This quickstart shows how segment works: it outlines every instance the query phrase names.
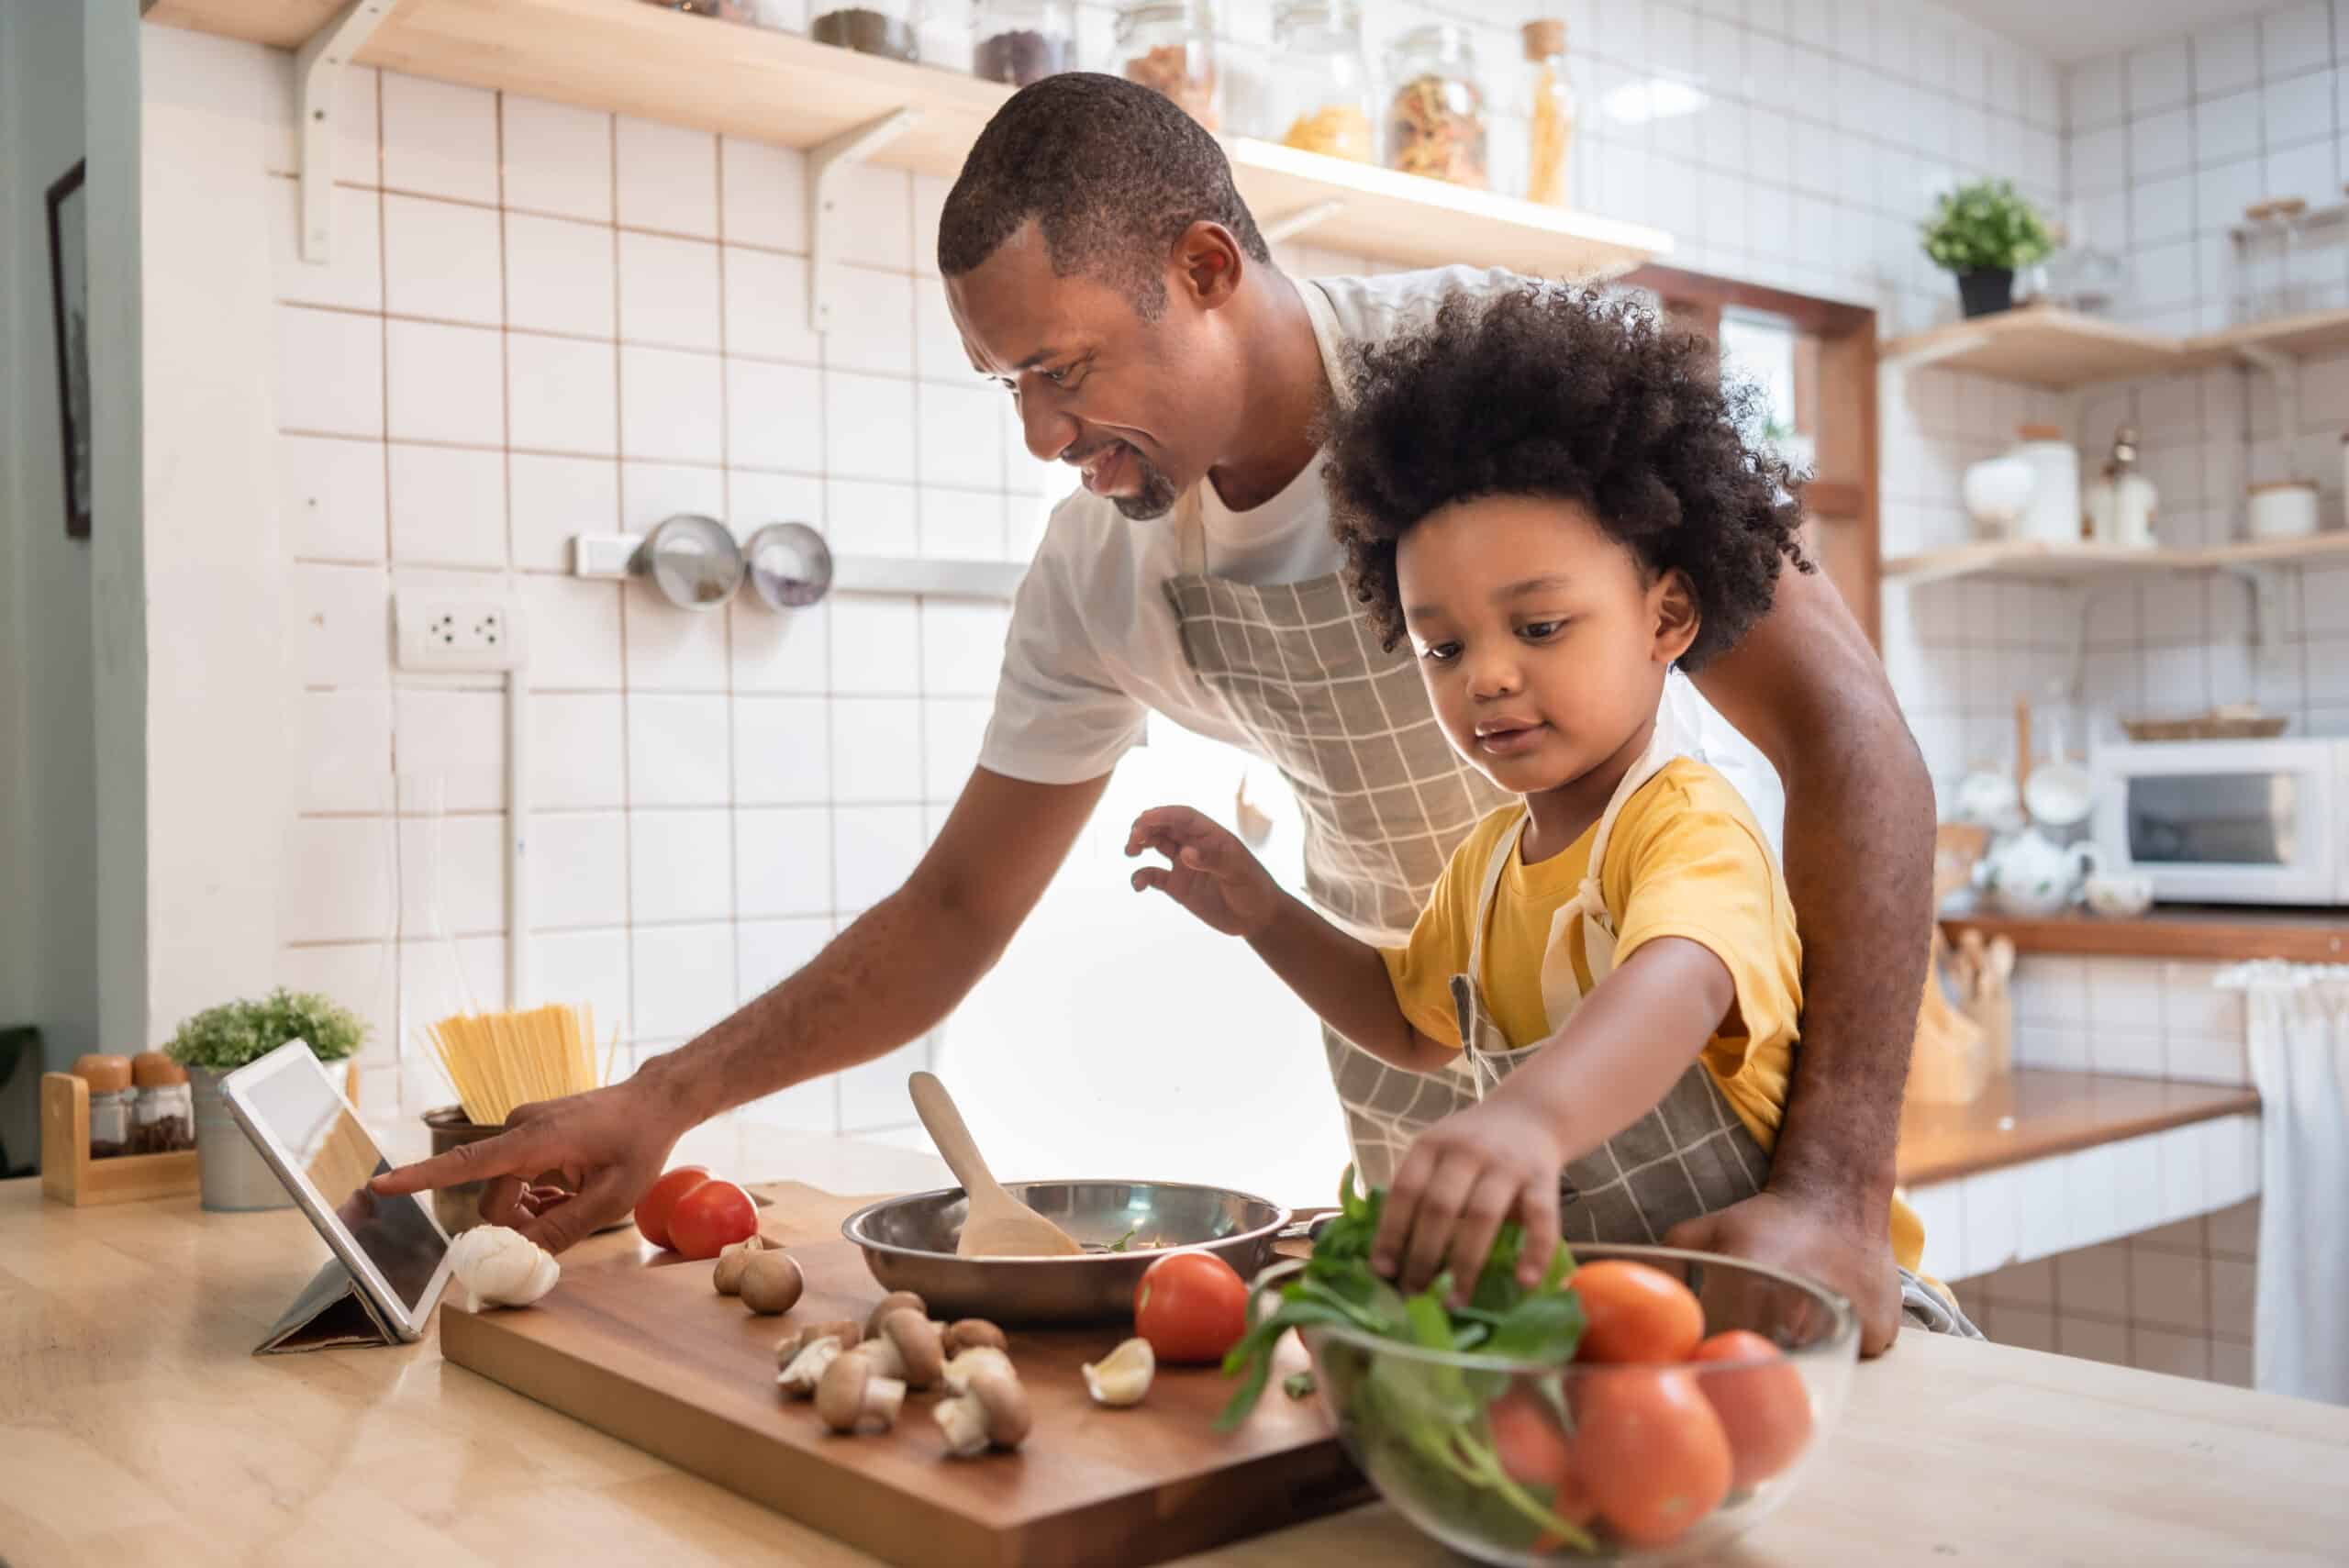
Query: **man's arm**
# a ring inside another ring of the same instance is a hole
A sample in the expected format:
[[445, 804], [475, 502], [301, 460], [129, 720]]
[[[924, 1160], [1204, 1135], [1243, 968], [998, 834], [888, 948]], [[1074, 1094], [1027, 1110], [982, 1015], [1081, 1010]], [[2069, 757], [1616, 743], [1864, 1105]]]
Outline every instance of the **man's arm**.
[[1934, 810], [1931, 781], [1874, 650], [1826, 579], [1788, 571], [1780, 577], [1774, 608], [1740, 645], [1697, 677], [1698, 689], [1774, 763], [1786, 787], [1785, 873], [1804, 944], [1805, 1015], [1790, 1095], [1765, 1195], [1691, 1224], [1686, 1240], [1785, 1262], [1842, 1289], [1860, 1309], [1865, 1354], [1887, 1348], [1899, 1327], [1899, 1296], [1890, 1265], [1887, 1221], [1901, 1103], [1924, 976], [1931, 919]]
[[[482, 1213], [559, 1251], [624, 1212], [657, 1174], [678, 1138], [694, 1125], [733, 1106], [887, 1053], [939, 1024], [994, 964], [1045, 890], [1104, 792], [1108, 775], [1069, 786], [1025, 783], [981, 768], [971, 777], [937, 840], [902, 888], [864, 914], [804, 968], [677, 1051], [661, 1055], [619, 1085], [517, 1109], [507, 1132], [378, 1178], [378, 1192], [409, 1192], [490, 1177]], [[582, 1183], [580, 1195], [534, 1217], [520, 1203], [523, 1180], [553, 1168]]]

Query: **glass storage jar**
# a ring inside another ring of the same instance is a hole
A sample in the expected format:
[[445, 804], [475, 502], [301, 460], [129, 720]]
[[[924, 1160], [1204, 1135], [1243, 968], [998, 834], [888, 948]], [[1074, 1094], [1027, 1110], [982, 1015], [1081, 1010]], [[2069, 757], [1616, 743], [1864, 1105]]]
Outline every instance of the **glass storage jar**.
[[1274, 52], [1270, 64], [1269, 96], [1273, 114], [1264, 132], [1287, 146], [1367, 163], [1378, 160], [1368, 69], [1363, 48], [1360, 0], [1279, 0], [1274, 14]]
[[135, 1094], [131, 1063], [128, 1058], [119, 1054], [93, 1053], [82, 1056], [73, 1063], [72, 1073], [83, 1079], [88, 1087], [89, 1155], [94, 1159], [116, 1157], [129, 1153]]
[[1486, 96], [1476, 72], [1473, 44], [1465, 28], [1445, 24], [1420, 27], [1401, 36], [1389, 50], [1387, 76], [1392, 87], [1386, 128], [1386, 163], [1393, 169], [1475, 188], [1487, 187]]
[[981, 79], [1024, 87], [1047, 76], [1074, 69], [1075, 28], [1074, 0], [975, 0], [973, 10], [974, 74]]
[[827, 4], [825, 0], [815, 0], [808, 33], [813, 40], [899, 61], [918, 62], [919, 56], [918, 31], [925, 19], [923, 0], [859, 0], [848, 5]]
[[145, 1051], [131, 1059], [134, 1091], [130, 1140], [131, 1152], [143, 1154], [177, 1151], [195, 1148], [192, 1089], [185, 1069], [161, 1051]]
[[1118, 72], [1127, 79], [1163, 92], [1210, 132], [1220, 130], [1222, 91], [1216, 56], [1213, 13], [1208, 0], [1130, 0], [1119, 7], [1115, 29]]
[[1528, 77], [1529, 151], [1526, 198], [1534, 202], [1562, 207], [1568, 205], [1568, 171], [1577, 119], [1577, 106], [1566, 56], [1566, 23], [1553, 18], [1527, 23], [1522, 31]]

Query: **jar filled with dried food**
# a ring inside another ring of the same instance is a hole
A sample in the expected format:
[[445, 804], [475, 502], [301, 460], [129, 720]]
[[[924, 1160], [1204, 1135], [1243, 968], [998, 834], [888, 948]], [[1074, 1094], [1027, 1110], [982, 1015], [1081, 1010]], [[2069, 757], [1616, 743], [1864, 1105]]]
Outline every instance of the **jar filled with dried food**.
[[1477, 74], [1472, 42], [1465, 28], [1442, 24], [1420, 27], [1399, 37], [1388, 56], [1388, 79], [1395, 83], [1386, 124], [1387, 165], [1397, 170], [1477, 188], [1487, 186], [1486, 99]]
[[919, 59], [918, 30], [924, 19], [922, 0], [860, 0], [859, 4], [825, 9], [812, 17], [808, 35], [816, 41], [901, 61], [917, 62]]
[[1280, 0], [1274, 10], [1274, 48], [1268, 82], [1271, 114], [1264, 132], [1291, 147], [1365, 162], [1375, 162], [1377, 156], [1367, 64], [1363, 49], [1360, 0]]
[[130, 1061], [122, 1055], [93, 1053], [77, 1058], [72, 1069], [73, 1075], [83, 1079], [88, 1089], [89, 1126], [89, 1153], [93, 1159], [115, 1157], [129, 1152], [135, 1095]]
[[1209, 131], [1220, 130], [1221, 84], [1217, 64], [1212, 8], [1208, 0], [1129, 0], [1118, 9], [1115, 36], [1119, 74], [1166, 95]]
[[1566, 57], [1566, 23], [1555, 18], [1527, 23], [1522, 31], [1529, 82], [1528, 99], [1530, 139], [1526, 197], [1533, 202], [1558, 206], [1568, 206], [1568, 173], [1578, 108]]
[[186, 1070], [161, 1051], [141, 1052], [131, 1059], [134, 1095], [130, 1144], [132, 1153], [159, 1153], [194, 1149], [194, 1111], [191, 1086]]
[[1020, 87], [1075, 67], [1075, 28], [1074, 0], [975, 0], [973, 16], [974, 57], [973, 74], [984, 79]]

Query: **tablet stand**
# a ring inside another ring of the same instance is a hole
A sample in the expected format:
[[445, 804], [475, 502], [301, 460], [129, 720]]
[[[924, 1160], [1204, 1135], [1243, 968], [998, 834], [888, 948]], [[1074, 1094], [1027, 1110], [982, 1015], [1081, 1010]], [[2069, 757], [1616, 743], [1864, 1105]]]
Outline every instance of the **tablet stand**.
[[328, 1257], [289, 1308], [271, 1328], [253, 1354], [288, 1353], [345, 1346], [400, 1343], [399, 1335], [384, 1320], [372, 1298], [338, 1258]]

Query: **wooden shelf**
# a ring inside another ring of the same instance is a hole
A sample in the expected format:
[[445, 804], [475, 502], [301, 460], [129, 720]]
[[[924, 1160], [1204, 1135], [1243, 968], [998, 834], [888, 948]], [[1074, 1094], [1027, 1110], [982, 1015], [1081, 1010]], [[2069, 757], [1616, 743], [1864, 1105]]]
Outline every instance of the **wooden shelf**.
[[2019, 918], [1986, 912], [1944, 917], [1941, 924], [1952, 934], [1977, 929], [1986, 940], [2004, 935], [2021, 952], [2165, 959], [2213, 962], [2278, 959], [2306, 962], [2349, 963], [2349, 911], [2165, 906], [2135, 917], [2120, 918], [2072, 914], [2036, 918]]
[[[876, 163], [946, 178], [956, 173], [972, 141], [1012, 90], [952, 70], [913, 65], [814, 42], [805, 37], [713, 20], [629, 0], [402, 0], [355, 57], [359, 63], [803, 149], [818, 146], [908, 106], [919, 119], [873, 157]], [[1472, 262], [1550, 276], [1613, 277], [1672, 249], [1669, 236], [1652, 228], [1551, 207], [1239, 137], [1225, 141], [1241, 193], [1267, 228], [1330, 201], [1341, 204], [1311, 226], [1312, 243], [1408, 263]], [[339, 0], [148, 0], [147, 19], [295, 50], [340, 10]]]
[[2106, 545], [1991, 542], [1954, 547], [1885, 560], [1882, 575], [1920, 584], [1971, 576], [2077, 581], [2103, 576], [2307, 563], [2332, 558], [2349, 559], [2349, 531], [2333, 531], [2297, 539], [2247, 541], [2206, 549], [2126, 550]]
[[2210, 362], [2220, 362], [2249, 350], [2265, 350], [2297, 358], [2349, 350], [2349, 310], [2326, 310], [2258, 322], [2191, 339], [2187, 347], [2190, 355]]
[[2325, 310], [2263, 321], [2190, 338], [2176, 338], [2051, 307], [2029, 306], [1962, 321], [1885, 342], [1878, 352], [1881, 364], [1917, 369], [1930, 364], [2065, 392], [2101, 383], [2173, 373], [2232, 362], [2259, 350], [2296, 358], [2349, 350], [2349, 310]]
[[1992, 1081], [1979, 1099], [1964, 1106], [1909, 1106], [1904, 1108], [1896, 1161], [1898, 1181], [1906, 1187], [1924, 1186], [2198, 1122], [2260, 1110], [2260, 1096], [2251, 1088], [2111, 1074], [2021, 1069]]

